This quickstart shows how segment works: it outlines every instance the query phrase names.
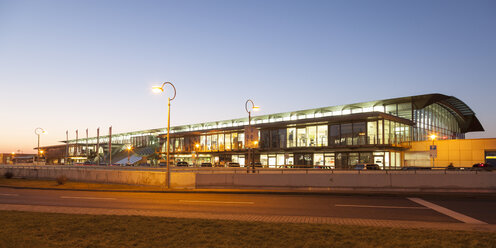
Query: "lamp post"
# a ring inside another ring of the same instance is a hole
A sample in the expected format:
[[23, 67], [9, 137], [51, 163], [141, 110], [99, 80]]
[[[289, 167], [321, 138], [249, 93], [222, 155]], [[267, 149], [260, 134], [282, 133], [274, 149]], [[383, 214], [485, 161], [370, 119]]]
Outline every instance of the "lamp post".
[[199, 167], [198, 164], [198, 155], [199, 157], [198, 151], [200, 146], [197, 142], [195, 145], [195, 155], [194, 153], [195, 157], [195, 166], [198, 167]]
[[[257, 111], [261, 108], [260, 107], [255, 105], [253, 101], [250, 99], [248, 99], [245, 103], [245, 109], [248, 114], [249, 118], [248, 128], [250, 133], [251, 133], [251, 111]], [[249, 147], [251, 147], [251, 144], [246, 144], [244, 145], [248, 145], [248, 169], [251, 163], [253, 171], [254, 173], [255, 171], [255, 166], [253, 161], [252, 163], [252, 157], [250, 153], [253, 150]], [[251, 139], [245, 137], [245, 140], [249, 142], [252, 142]], [[251, 104], [251, 106], [249, 109], [248, 105]]]
[[39, 128], [39, 127], [34, 130], [34, 131], [37, 136], [38, 140], [37, 145], [37, 160], [38, 162], [40, 158], [40, 154], [42, 154], [42, 152], [40, 152], [40, 135], [46, 133], [46, 132], [43, 128]]
[[437, 155], [437, 148], [435, 149], [436, 153], [435, 155], [433, 151], [433, 150], [435, 146], [434, 147], [435, 142], [434, 144], [436, 137], [437, 139], [437, 135], [433, 134], [432, 134], [429, 136], [432, 141], [432, 148], [429, 150], [431, 150], [432, 162], [432, 166], [434, 169], [435, 165], [435, 158]]
[[164, 92], [164, 88], [166, 84], [167, 84], [171, 85], [174, 91], [173, 97], [172, 98], [168, 97], [168, 111], [167, 132], [167, 141], [166, 146], [167, 156], [166, 160], [167, 172], [167, 176], [166, 180], [167, 188], [168, 190], [170, 187], [170, 171], [169, 156], [169, 152], [170, 146], [169, 148], [170, 138], [170, 104], [171, 100], [174, 100], [176, 96], [176, 89], [174, 85], [172, 83], [168, 82], [164, 82], [161, 86], [153, 86], [152, 89], [154, 93], [160, 93]]
[[130, 152], [132, 149], [132, 145], [127, 145], [126, 148], [128, 155], [128, 161], [127, 163], [129, 166], [130, 162]]

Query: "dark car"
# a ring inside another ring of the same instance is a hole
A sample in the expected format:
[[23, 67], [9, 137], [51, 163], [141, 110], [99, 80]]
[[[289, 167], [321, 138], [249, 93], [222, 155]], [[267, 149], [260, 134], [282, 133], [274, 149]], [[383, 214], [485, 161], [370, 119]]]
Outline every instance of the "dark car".
[[203, 162], [202, 164], [201, 162], [201, 167], [212, 167], [212, 163], [208, 162]]
[[410, 166], [408, 167], [404, 167], [400, 169], [403, 170], [430, 170], [433, 168], [429, 167], [422, 167], [414, 166]]
[[182, 161], [178, 161], [180, 162], [177, 162], [176, 166], [179, 167], [188, 167], [189, 166], [187, 162]]
[[378, 164], [366, 164], [366, 169], [369, 170], [380, 170], [380, 168]]
[[227, 167], [240, 167], [240, 164], [236, 162], [228, 162], [227, 165]]
[[472, 167], [473, 170], [484, 170], [489, 171], [496, 170], [496, 166], [493, 165], [489, 163], [476, 163], [478, 164], [474, 164]]
[[254, 167], [263, 167], [263, 166], [260, 162], [256, 162], [254, 163], [250, 163], [250, 167], [252, 167], [254, 164]]

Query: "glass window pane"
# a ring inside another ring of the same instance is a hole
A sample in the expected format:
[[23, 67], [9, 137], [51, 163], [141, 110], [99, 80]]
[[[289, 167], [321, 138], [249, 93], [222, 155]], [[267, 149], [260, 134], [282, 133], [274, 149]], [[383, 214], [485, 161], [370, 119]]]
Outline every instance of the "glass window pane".
[[341, 145], [351, 145], [353, 144], [352, 140], [353, 134], [352, 129], [353, 131], [351, 122], [347, 124], [341, 124]]
[[297, 146], [300, 147], [305, 147], [307, 142], [306, 128], [298, 128], [297, 131]]
[[218, 136], [216, 133], [215, 135], [211, 135], [212, 137], [212, 150], [217, 151], [218, 149]]
[[287, 129], [279, 129], [279, 144], [280, 148], [286, 148], [286, 141], [287, 133]]
[[317, 133], [318, 131], [317, 138], [317, 142], [318, 146], [328, 146], [327, 140], [328, 138], [328, 126], [326, 125], [320, 125], [322, 126], [318, 126], [318, 128]]
[[331, 166], [329, 167], [334, 168], [335, 164], [335, 160], [334, 156], [325, 156], [325, 162], [324, 160], [325, 164], [323, 165], [327, 166]]
[[384, 120], [384, 144], [391, 144], [390, 133], [390, 121], [388, 120]]
[[231, 134], [225, 134], [225, 148], [227, 151], [231, 150]]
[[340, 145], [340, 125], [331, 125], [330, 128], [330, 145]]
[[269, 147], [274, 148], [279, 148], [279, 135], [278, 131], [280, 130], [275, 129], [277, 130], [270, 130], [271, 140], [270, 138], [271, 146]]
[[219, 147], [219, 151], [224, 151], [224, 134], [219, 134], [219, 139], [218, 137], [219, 141], [218, 139]]
[[364, 122], [361, 122], [357, 123], [353, 123], [353, 145], [363, 145], [365, 144], [366, 132], [366, 123]]
[[284, 154], [277, 154], [277, 165], [284, 165], [285, 163], [285, 158]]
[[207, 151], [211, 151], [212, 150], [212, 146], [211, 135], [207, 135], [206, 149]]
[[287, 131], [287, 147], [295, 147], [296, 145], [296, 128], [288, 128]]
[[322, 153], [315, 153], [314, 156], [313, 161], [315, 166], [323, 166], [324, 164], [324, 154]]
[[368, 142], [366, 143], [371, 144], [377, 144], [377, 121], [369, 121], [367, 124], [367, 128]]
[[267, 166], [268, 164], [268, 156], [265, 154], [261, 155], [260, 156], [260, 161], [262, 165]]
[[378, 143], [376, 144], [383, 144], [383, 120], [378, 120], [378, 133], [377, 137], [378, 137], [377, 141]]
[[237, 150], [240, 149], [239, 146], [238, 137], [238, 133], [231, 133], [231, 141], [232, 139], [231, 145], [233, 150]]
[[307, 138], [306, 137], [307, 142], [307, 146], [311, 147], [316, 145], [317, 127], [315, 126], [310, 126], [306, 128]]

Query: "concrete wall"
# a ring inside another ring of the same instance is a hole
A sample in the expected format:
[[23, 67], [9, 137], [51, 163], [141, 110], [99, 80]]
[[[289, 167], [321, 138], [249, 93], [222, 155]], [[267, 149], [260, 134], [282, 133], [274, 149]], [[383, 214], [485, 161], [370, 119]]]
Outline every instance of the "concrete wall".
[[[451, 162], [456, 167], [470, 167], [476, 163], [480, 163], [485, 161], [485, 151], [496, 151], [496, 137], [491, 139], [469, 139], [447, 140], [435, 140], [434, 143], [437, 146], [437, 157], [435, 160], [435, 166], [447, 167]], [[418, 152], [429, 152], [429, 146], [433, 144], [433, 141], [421, 141], [419, 142], [411, 142], [411, 148], [404, 154]], [[432, 166], [431, 160], [427, 166]], [[408, 165], [408, 160], [404, 163]]]
[[390, 173], [380, 172], [375, 173], [371, 172], [358, 174], [357, 172], [329, 174], [197, 174], [196, 181], [197, 188], [310, 188], [319, 188], [340, 189], [344, 188], [355, 189], [368, 189], [372, 188], [379, 189], [448, 189], [457, 190], [461, 189], [480, 190], [496, 190], [496, 172], [454, 171], [433, 171], [419, 172], [402, 171]]
[[[3, 176], [5, 172], [9, 171], [13, 173], [15, 177], [29, 178], [34, 179], [45, 179], [54, 180], [58, 177], [64, 175], [71, 181], [88, 182], [135, 185], [164, 186], [165, 184], [166, 173], [159, 171], [146, 171], [110, 170], [87, 168], [79, 168], [69, 167], [65, 168], [45, 167], [18, 167], [14, 166], [11, 168], [0, 168], [0, 175]], [[195, 173], [172, 173], [171, 178], [171, 188], [195, 188]]]
[[[386, 190], [390, 189], [409, 190], [440, 189], [459, 190], [496, 191], [496, 171], [489, 172], [485, 171], [364, 171], [312, 171], [308, 174], [303, 171], [281, 171], [281, 174], [275, 174], [261, 169], [260, 174], [233, 173], [229, 171], [212, 174], [197, 172], [171, 172], [171, 188], [180, 189], [207, 188], [221, 188], [228, 189], [249, 188], [256, 189], [279, 188], [289, 189], [306, 188], [337, 189], [367, 189]], [[0, 167], [0, 175], [4, 176], [4, 172], [11, 171], [17, 177], [53, 180], [62, 175], [73, 181], [141, 185], [164, 186], [166, 173], [161, 171], [145, 171], [133, 170], [103, 169], [41, 167], [20, 167], [6, 168]]]

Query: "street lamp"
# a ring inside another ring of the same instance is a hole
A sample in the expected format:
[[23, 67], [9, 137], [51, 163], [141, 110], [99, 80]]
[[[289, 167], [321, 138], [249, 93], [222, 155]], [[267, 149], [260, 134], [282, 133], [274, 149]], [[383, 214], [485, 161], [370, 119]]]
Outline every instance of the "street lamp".
[[126, 148], [128, 155], [128, 161], [127, 163], [129, 166], [130, 162], [130, 152], [132, 149], [133, 148], [132, 145], [127, 145]]
[[433, 151], [435, 146], [434, 145], [435, 139], [436, 141], [437, 136], [436, 134], [432, 134], [428, 137], [432, 140], [432, 148], [430, 149], [431, 151], [432, 163], [432, 167], [435, 167], [435, 156], [437, 156], [437, 148], [434, 150], [436, 150], [436, 154], [435, 155]]
[[199, 154], [198, 153], [200, 145], [201, 144], [196, 143], [195, 146], [195, 155], [194, 153], [195, 157], [195, 166], [199, 167], [198, 166], [198, 158]]
[[38, 140], [37, 147], [37, 159], [39, 162], [40, 154], [42, 154], [42, 152], [40, 152], [40, 136], [41, 134], [45, 134], [46, 132], [43, 128], [39, 128], [39, 127], [34, 130], [34, 131], [37, 136]]
[[176, 96], [176, 89], [174, 85], [172, 83], [168, 82], [164, 82], [161, 86], [153, 86], [151, 90], [155, 93], [160, 93], [164, 92], [164, 88], [166, 84], [167, 84], [171, 85], [174, 91], [174, 94], [172, 98], [168, 97], [168, 111], [167, 132], [167, 142], [166, 146], [167, 152], [166, 164], [167, 168], [167, 176], [166, 181], [167, 187], [169, 190], [170, 186], [170, 173], [169, 156], [169, 152], [170, 146], [169, 148], [170, 136], [170, 104], [171, 100], [174, 100]]
[[[245, 109], [249, 116], [249, 123], [248, 127], [250, 134], [251, 132], [251, 111], [259, 111], [260, 107], [255, 105], [253, 101], [250, 99], [248, 99], [245, 103]], [[255, 171], [255, 166], [253, 161], [252, 163], [252, 158], [250, 158], [255, 156], [250, 156], [250, 151], [253, 149], [249, 148], [253, 145], [249, 144], [248, 147], [248, 169], [251, 163], [253, 171], [254, 173]], [[248, 141], [248, 142], [252, 142], [251, 139], [247, 138], [244, 139]], [[251, 106], [250, 109], [248, 106], [250, 102]]]

